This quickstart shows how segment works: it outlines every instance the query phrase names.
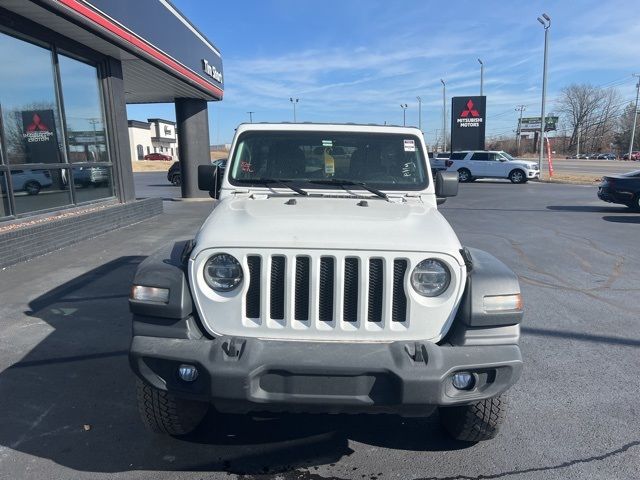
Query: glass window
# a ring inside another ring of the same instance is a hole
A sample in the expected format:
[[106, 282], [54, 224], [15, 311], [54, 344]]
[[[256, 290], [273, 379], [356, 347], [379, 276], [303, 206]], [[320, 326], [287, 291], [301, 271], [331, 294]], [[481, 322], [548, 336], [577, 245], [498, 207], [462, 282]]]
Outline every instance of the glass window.
[[10, 212], [8, 196], [8, 191], [6, 175], [4, 171], [0, 171], [0, 217], [10, 216]]
[[97, 69], [90, 65], [60, 54], [58, 58], [64, 106], [69, 161], [73, 163], [80, 162], [109, 162], [107, 149], [105, 128]]
[[254, 184], [261, 187], [261, 179], [282, 179], [301, 184], [323, 188], [313, 181], [326, 180], [353, 182], [364, 182], [373, 187], [394, 190], [419, 190], [426, 187], [425, 162], [419, 139], [413, 136], [383, 133], [289, 132], [283, 133], [249, 132], [241, 136], [231, 166], [231, 181], [235, 184]]
[[142, 160], [144, 155], [143, 145], [137, 145], [136, 149], [137, 151], [137, 156], [138, 160]]
[[471, 160], [478, 161], [488, 161], [489, 159], [489, 154], [486, 152], [477, 152], [472, 155]]
[[19, 214], [48, 209], [71, 204], [71, 197], [69, 187], [68, 171], [65, 169], [33, 169], [22, 168], [11, 170], [11, 179], [13, 187], [16, 213]]
[[62, 148], [62, 131], [60, 127], [59, 111], [56, 98], [51, 51], [0, 32], [0, 106], [3, 122], [3, 132], [8, 164], [43, 163], [58, 163], [63, 161]]
[[465, 158], [467, 154], [467, 152], [455, 152], [450, 155], [450, 160], [461, 160]]
[[101, 166], [93, 166], [86, 165], [82, 166], [75, 166], [72, 168], [75, 188], [75, 194], [76, 202], [81, 203], [111, 197], [113, 193], [111, 167]]

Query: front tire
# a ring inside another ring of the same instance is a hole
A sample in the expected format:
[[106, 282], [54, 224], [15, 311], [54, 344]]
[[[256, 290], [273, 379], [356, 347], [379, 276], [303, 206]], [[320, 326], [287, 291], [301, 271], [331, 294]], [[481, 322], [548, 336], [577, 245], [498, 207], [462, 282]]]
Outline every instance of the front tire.
[[640, 212], [640, 194], [636, 194], [637, 195], [633, 198], [635, 199], [626, 205], [634, 211]]
[[459, 182], [462, 183], [466, 183], [471, 181], [472, 179], [471, 173], [468, 169], [464, 168], [462, 168], [458, 170]]
[[527, 180], [526, 173], [519, 169], [514, 169], [516, 170], [511, 171], [508, 178], [512, 183], [517, 184], [525, 183]]
[[505, 416], [507, 404], [505, 394], [500, 396], [466, 405], [450, 407], [440, 407], [439, 411], [441, 424], [453, 438], [459, 441], [470, 442], [477, 442], [491, 439], [496, 436], [503, 421]]
[[179, 174], [174, 174], [171, 179], [171, 183], [175, 186], [181, 186], [181, 175]]
[[40, 183], [34, 180], [32, 180], [27, 182], [24, 186], [24, 190], [29, 194], [27, 195], [36, 195], [40, 192], [41, 188], [41, 187]]
[[138, 408], [142, 421], [147, 429], [153, 432], [175, 436], [188, 434], [197, 428], [205, 416], [209, 408], [208, 403], [184, 399], [165, 391], [159, 390], [137, 379], [137, 398]]

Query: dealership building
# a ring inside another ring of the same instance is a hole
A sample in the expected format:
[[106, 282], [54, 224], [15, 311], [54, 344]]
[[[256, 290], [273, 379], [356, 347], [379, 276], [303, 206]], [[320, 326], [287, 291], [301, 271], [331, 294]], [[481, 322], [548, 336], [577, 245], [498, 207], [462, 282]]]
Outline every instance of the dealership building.
[[[162, 205], [159, 199], [136, 200], [131, 162], [155, 149], [180, 160], [183, 174], [182, 197], [201, 197], [197, 187], [197, 165], [209, 162], [209, 140], [207, 102], [223, 100], [222, 60], [219, 50], [167, 0], [1, 0], [0, 6], [0, 172], [0, 268], [161, 212]], [[154, 119], [130, 125], [126, 113], [127, 103], [175, 103], [176, 122]], [[129, 134], [131, 126], [146, 133], [133, 141]]]
[[175, 122], [164, 119], [153, 118], [146, 121], [132, 120], [128, 120], [128, 130], [131, 160], [145, 160], [145, 156], [156, 153], [170, 157], [173, 160], [179, 160], [178, 147], [178, 140]]

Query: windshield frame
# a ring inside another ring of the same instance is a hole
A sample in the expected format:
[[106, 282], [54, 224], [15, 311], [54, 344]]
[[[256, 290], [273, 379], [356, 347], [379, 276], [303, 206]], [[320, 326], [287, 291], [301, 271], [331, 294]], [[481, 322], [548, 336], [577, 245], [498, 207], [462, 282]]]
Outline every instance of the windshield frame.
[[[225, 180], [231, 187], [273, 190], [280, 187], [274, 184], [267, 186], [257, 178], [252, 183], [251, 179], [241, 179], [233, 177], [237, 155], [240, 146], [246, 137], [255, 135], [264, 136], [284, 136], [288, 134], [305, 134], [316, 135], [320, 137], [341, 136], [347, 136], [352, 135], [361, 137], [368, 136], [376, 137], [383, 136], [391, 136], [414, 140], [416, 147], [416, 153], [421, 164], [424, 179], [423, 183], [409, 184], [395, 184], [391, 185], [353, 179], [347, 179], [353, 181], [354, 185], [349, 185], [347, 190], [363, 190], [368, 194], [365, 188], [357, 183], [361, 183], [378, 190], [392, 192], [402, 192], [406, 191], [419, 192], [427, 190], [431, 183], [430, 177], [431, 173], [426, 159], [422, 141], [418, 135], [412, 133], [352, 131], [336, 130], [288, 130], [275, 129], [273, 130], [247, 130], [240, 133], [234, 142], [233, 149], [227, 160]], [[305, 179], [283, 179], [292, 184], [307, 191], [312, 190], [344, 190], [343, 188], [333, 185], [322, 185], [312, 182], [321, 178], [310, 177]]]

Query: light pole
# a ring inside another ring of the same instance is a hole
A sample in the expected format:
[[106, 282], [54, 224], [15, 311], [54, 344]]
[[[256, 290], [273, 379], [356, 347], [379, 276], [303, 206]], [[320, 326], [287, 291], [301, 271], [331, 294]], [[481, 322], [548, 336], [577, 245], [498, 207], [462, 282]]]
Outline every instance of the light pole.
[[250, 123], [253, 123], [253, 119], [252, 117], [253, 113], [255, 113], [254, 111], [250, 111], [246, 113], [250, 114], [249, 115], [250, 121]]
[[636, 86], [637, 90], [635, 105], [634, 114], [633, 129], [632, 127], [631, 137], [628, 155], [628, 160], [632, 160], [632, 154], [635, 137], [635, 133], [637, 120], [638, 106], [638, 99], [640, 95], [640, 75], [638, 74], [633, 74], [634, 77], [639, 77], [638, 82]]
[[547, 69], [548, 45], [548, 32], [551, 22], [551, 18], [546, 13], [542, 13], [543, 18], [539, 17], [536, 19], [543, 25], [545, 34], [544, 37], [544, 51], [543, 74], [542, 92], [541, 113], [541, 123], [539, 145], [539, 153], [538, 166], [541, 172], [544, 147], [544, 139], [546, 123], [545, 111], [546, 93]]
[[416, 99], [418, 100], [419, 112], [419, 128], [421, 132], [422, 130], [422, 123], [421, 119], [422, 109], [422, 100], [420, 96], [417, 96]]
[[477, 58], [479, 59], [477, 59], [480, 65], [480, 96], [483, 96], [483, 75], [484, 65], [481, 59]]
[[296, 105], [299, 101], [299, 98], [295, 98], [290, 97], [290, 99], [289, 99], [293, 106], [293, 113], [294, 123], [297, 123], [296, 110]]
[[523, 111], [526, 110], [526, 105], [518, 105], [515, 109], [515, 111], [519, 111], [520, 113], [517, 131], [517, 138], [516, 157], [519, 156], [521, 140], [521, 127]]
[[406, 110], [408, 107], [408, 105], [406, 104], [400, 104], [400, 106], [403, 110], [403, 126], [406, 126]]
[[443, 141], [443, 152], [447, 152], [446, 145], [447, 140], [446, 117], [446, 85], [445, 81], [442, 79], [439, 81], [441, 81], [443, 88], [443, 110], [442, 119]]

